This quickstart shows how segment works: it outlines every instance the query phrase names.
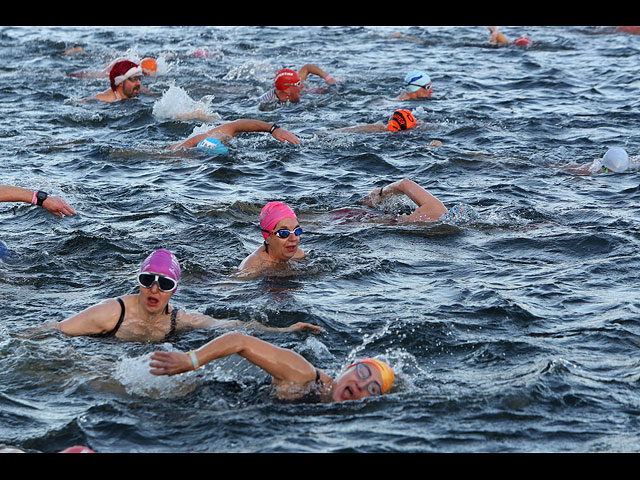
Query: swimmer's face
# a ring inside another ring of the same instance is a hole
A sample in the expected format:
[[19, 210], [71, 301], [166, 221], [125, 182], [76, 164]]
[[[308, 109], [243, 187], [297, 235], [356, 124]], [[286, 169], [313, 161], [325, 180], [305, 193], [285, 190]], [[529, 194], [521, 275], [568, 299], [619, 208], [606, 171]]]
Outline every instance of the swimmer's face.
[[284, 90], [278, 90], [277, 95], [281, 101], [286, 102], [298, 103], [300, 99], [301, 86], [301, 85], [290, 86]]
[[300, 236], [298, 236], [293, 233], [295, 229], [300, 226], [296, 218], [286, 218], [279, 221], [273, 231], [276, 233], [281, 230], [288, 230], [290, 233], [287, 238], [281, 238], [274, 233], [270, 234], [267, 239], [269, 254], [278, 261], [287, 261], [294, 257], [298, 250], [300, 240]]
[[383, 380], [380, 371], [372, 365], [364, 363], [357, 363], [348, 369], [339, 377], [334, 381], [334, 385], [332, 391], [332, 400], [338, 402], [352, 400], [356, 400], [372, 396], [380, 395], [382, 391]]
[[428, 83], [428, 84], [423, 87], [422, 87], [417, 90], [418, 96], [418, 97], [423, 98], [429, 98], [432, 96], [433, 90], [431, 82]]
[[142, 76], [135, 76], [127, 79], [123, 82], [123, 93], [127, 98], [131, 98], [137, 96], [139, 92], [141, 86], [141, 82]]
[[166, 307], [174, 291], [164, 292], [160, 291], [156, 282], [150, 288], [146, 288], [140, 285], [139, 297], [139, 301], [141, 305], [148, 313], [153, 314], [161, 313]]

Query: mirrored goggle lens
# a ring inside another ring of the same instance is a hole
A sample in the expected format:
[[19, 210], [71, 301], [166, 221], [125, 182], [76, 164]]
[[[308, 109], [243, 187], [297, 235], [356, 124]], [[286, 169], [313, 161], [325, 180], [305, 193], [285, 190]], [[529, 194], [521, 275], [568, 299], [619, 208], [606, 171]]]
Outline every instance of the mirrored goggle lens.
[[292, 233], [296, 236], [300, 236], [302, 234], [302, 230], [301, 227], [297, 227], [297, 228], [293, 230], [293, 233], [289, 230], [280, 230], [276, 232], [274, 232], [274, 235], [278, 236], [280, 238], [287, 239], [291, 233]]
[[177, 286], [177, 282], [172, 278], [161, 275], [143, 272], [138, 275], [138, 280], [140, 285], [146, 288], [151, 288], [155, 282], [157, 283], [159, 290], [164, 292], [173, 291]]

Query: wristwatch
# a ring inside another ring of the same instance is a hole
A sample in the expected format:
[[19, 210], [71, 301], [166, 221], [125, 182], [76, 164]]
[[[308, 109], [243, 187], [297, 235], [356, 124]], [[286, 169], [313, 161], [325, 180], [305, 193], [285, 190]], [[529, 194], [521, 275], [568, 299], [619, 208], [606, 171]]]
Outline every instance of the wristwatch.
[[44, 201], [48, 196], [48, 195], [46, 192], [42, 191], [38, 191], [36, 195], [36, 200], [37, 198], [36, 204], [41, 207]]
[[270, 134], [274, 134], [272, 133], [278, 128], [280, 127], [275, 123], [274, 123], [270, 129], [269, 132]]

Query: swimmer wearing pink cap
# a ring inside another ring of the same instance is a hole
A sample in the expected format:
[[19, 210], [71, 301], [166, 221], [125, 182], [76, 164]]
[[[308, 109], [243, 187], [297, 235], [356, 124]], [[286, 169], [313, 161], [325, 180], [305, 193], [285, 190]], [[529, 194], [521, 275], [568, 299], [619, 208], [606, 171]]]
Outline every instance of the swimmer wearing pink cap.
[[141, 82], [143, 74], [142, 68], [137, 64], [128, 60], [124, 60], [115, 63], [112, 67], [109, 74], [110, 84], [111, 88], [104, 92], [95, 96], [95, 99], [106, 102], [113, 102], [124, 99], [133, 98], [139, 94], [141, 87]]
[[260, 227], [264, 240], [263, 245], [242, 261], [238, 268], [243, 277], [257, 275], [267, 269], [286, 266], [290, 260], [304, 258], [305, 253], [299, 246], [302, 231], [296, 215], [291, 208], [282, 202], [274, 201], [266, 204], [263, 208], [260, 215]]
[[125, 341], [152, 342], [167, 341], [179, 330], [201, 328], [219, 328], [228, 329], [252, 327], [267, 331], [287, 332], [304, 330], [319, 333], [321, 328], [307, 323], [299, 322], [288, 327], [277, 328], [264, 326], [256, 322], [247, 323], [232, 319], [217, 319], [195, 312], [190, 312], [170, 306], [169, 301], [177, 290], [182, 276], [180, 265], [175, 255], [170, 250], [160, 249], [151, 253], [143, 262], [137, 274], [138, 293], [107, 299], [76, 314], [60, 322], [48, 322], [43, 328], [56, 329], [69, 336], [89, 336], [101, 338], [110, 337]]
[[306, 64], [297, 72], [291, 69], [284, 68], [278, 71], [274, 78], [274, 87], [267, 92], [258, 99], [258, 104], [263, 108], [271, 105], [284, 104], [288, 102], [295, 103], [299, 102], [301, 93], [304, 86], [303, 82], [308, 78], [309, 73], [323, 78], [327, 84], [333, 84], [337, 82], [333, 77], [314, 64]]

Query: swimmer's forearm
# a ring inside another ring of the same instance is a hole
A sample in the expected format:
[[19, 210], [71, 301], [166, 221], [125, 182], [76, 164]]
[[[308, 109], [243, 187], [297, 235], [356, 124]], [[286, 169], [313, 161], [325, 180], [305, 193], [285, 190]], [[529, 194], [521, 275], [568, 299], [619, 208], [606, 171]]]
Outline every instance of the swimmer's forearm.
[[33, 191], [21, 187], [5, 185], [0, 185], [0, 202], [22, 202], [31, 203], [33, 196]]

